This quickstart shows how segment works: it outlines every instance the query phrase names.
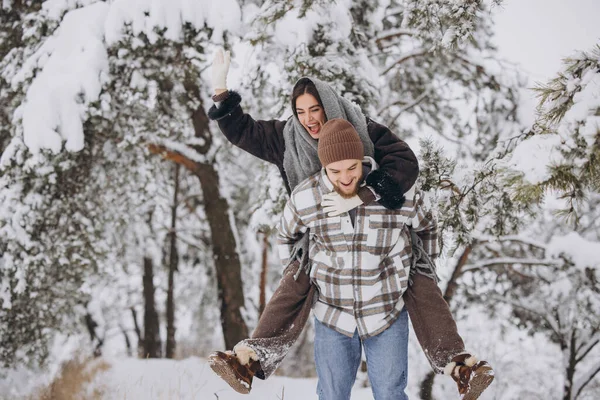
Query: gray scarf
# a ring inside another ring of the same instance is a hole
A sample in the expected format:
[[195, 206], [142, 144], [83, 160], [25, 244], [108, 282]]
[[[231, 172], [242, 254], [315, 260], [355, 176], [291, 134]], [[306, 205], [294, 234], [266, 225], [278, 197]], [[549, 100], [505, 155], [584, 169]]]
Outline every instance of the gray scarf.
[[[313, 175], [322, 168], [318, 156], [318, 141], [312, 138], [296, 117], [292, 116], [288, 120], [284, 128], [283, 133], [285, 148], [283, 164], [291, 191], [302, 181]], [[330, 85], [315, 78], [308, 78], [314, 83], [322, 102], [327, 120], [338, 118], [342, 118], [350, 122], [356, 129], [363, 144], [365, 156], [374, 157], [374, 146], [369, 136], [367, 129], [366, 119], [359, 107], [336, 93]], [[290, 259], [290, 263], [296, 260], [300, 261], [301, 266], [295, 276], [296, 280], [299, 273], [304, 269], [308, 274], [310, 269], [308, 261], [309, 239], [309, 231], [295, 244]]]
[[[319, 171], [321, 167], [317, 152], [317, 140], [313, 139], [294, 115], [288, 119], [283, 131], [285, 146], [283, 165], [287, 176], [291, 191], [302, 181]], [[363, 143], [365, 156], [373, 157], [374, 147], [367, 130], [366, 118], [359, 107], [336, 93], [330, 85], [315, 78], [308, 78], [314, 83], [323, 104], [325, 114], [327, 119], [342, 118], [350, 122], [356, 129]]]

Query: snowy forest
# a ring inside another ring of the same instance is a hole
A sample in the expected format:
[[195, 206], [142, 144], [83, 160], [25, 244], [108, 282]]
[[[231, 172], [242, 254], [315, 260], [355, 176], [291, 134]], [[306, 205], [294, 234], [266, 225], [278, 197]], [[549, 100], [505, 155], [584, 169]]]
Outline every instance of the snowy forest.
[[[115, 398], [256, 399], [316, 399], [312, 327], [307, 328], [272, 381], [256, 382], [256, 393], [244, 397], [233, 392], [205, 366], [208, 353], [229, 349], [252, 332], [283, 271], [275, 249], [275, 228], [288, 195], [276, 168], [231, 145], [206, 114], [211, 105], [210, 67], [215, 50], [222, 47], [231, 52], [229, 87], [241, 95], [243, 109], [257, 119], [289, 118], [291, 87], [302, 75], [320, 78], [408, 143], [420, 159], [419, 183], [437, 211], [442, 250], [438, 265], [442, 291], [469, 349], [493, 365], [497, 376], [481, 399], [591, 400], [600, 398], [600, 37], [596, 47], [573, 49], [550, 81], [532, 83], [517, 66], [501, 58], [494, 41], [493, 16], [502, 0], [46, 0], [2, 0], [0, 18], [0, 399], [111, 399]], [[433, 373], [414, 336], [410, 336], [409, 397], [424, 400], [459, 398], [453, 380]], [[356, 399], [373, 399], [363, 370], [356, 383]], [[535, 91], [536, 115], [525, 115], [522, 99]], [[161, 383], [150, 392], [152, 380]]]

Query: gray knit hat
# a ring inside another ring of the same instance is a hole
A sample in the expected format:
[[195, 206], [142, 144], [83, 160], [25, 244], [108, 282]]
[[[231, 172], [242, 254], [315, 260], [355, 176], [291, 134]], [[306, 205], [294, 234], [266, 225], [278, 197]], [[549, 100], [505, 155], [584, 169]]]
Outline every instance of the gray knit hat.
[[362, 160], [364, 156], [364, 146], [354, 126], [349, 122], [343, 119], [330, 119], [324, 124], [319, 134], [318, 145], [318, 155], [323, 167], [338, 161], [352, 159]]

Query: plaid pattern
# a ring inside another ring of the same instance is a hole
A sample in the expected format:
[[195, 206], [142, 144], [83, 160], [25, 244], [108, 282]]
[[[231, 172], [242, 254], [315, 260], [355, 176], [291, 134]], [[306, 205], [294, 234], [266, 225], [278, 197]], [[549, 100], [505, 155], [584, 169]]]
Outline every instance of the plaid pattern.
[[335, 217], [327, 217], [320, 205], [323, 195], [333, 191], [333, 186], [323, 170], [298, 185], [285, 207], [278, 229], [278, 244], [279, 254], [284, 266], [288, 263], [294, 243], [308, 230], [310, 235], [309, 255], [311, 263], [311, 278], [319, 289], [319, 298], [313, 308], [316, 318], [325, 325], [351, 338], [357, 328], [361, 338], [372, 337], [385, 330], [396, 320], [404, 305], [402, 296], [407, 287], [412, 254], [409, 226], [413, 228], [423, 242], [424, 249], [432, 259], [438, 255], [437, 224], [431, 213], [425, 210], [421, 194], [415, 187], [405, 194], [406, 202], [400, 210], [389, 210], [376, 203], [357, 207], [354, 227], [348, 213]]

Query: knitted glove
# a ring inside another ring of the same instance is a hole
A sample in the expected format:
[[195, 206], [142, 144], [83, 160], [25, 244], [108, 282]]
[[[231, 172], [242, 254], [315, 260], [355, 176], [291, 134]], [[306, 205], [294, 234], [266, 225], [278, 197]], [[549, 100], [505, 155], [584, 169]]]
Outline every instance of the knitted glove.
[[214, 55], [212, 66], [212, 86], [215, 93], [219, 90], [227, 90], [227, 76], [230, 64], [230, 51], [223, 52], [223, 48], [219, 48]]
[[336, 192], [332, 192], [324, 195], [321, 205], [329, 217], [337, 216], [341, 214], [351, 210], [364, 203], [360, 198], [360, 197], [356, 195], [350, 198], [345, 198]]

